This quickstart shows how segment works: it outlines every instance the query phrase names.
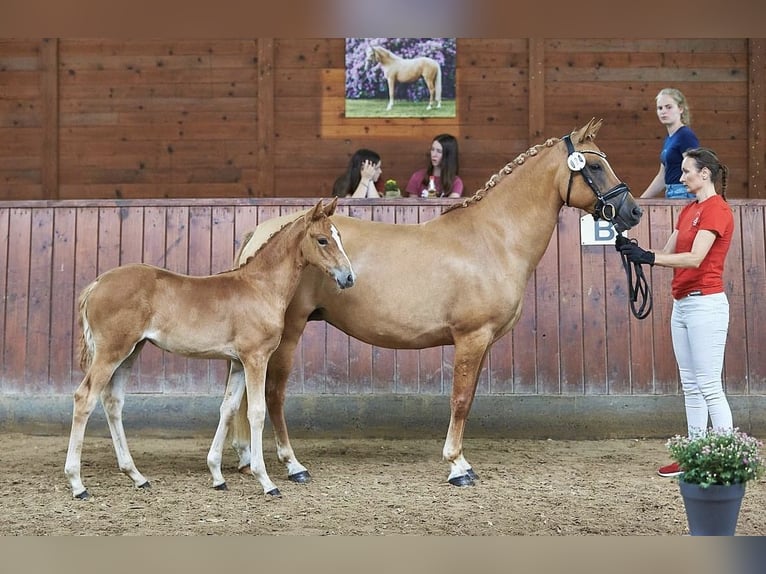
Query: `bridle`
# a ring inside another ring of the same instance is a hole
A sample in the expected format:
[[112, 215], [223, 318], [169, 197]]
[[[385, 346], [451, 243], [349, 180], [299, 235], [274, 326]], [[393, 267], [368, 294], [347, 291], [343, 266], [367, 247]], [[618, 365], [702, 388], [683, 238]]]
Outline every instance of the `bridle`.
[[[586, 162], [584, 154], [593, 154], [605, 159], [606, 155], [601, 152], [593, 150], [576, 151], [569, 135], [562, 137], [567, 147], [567, 164], [570, 170], [570, 174], [565, 204], [569, 206], [572, 185], [575, 173], [580, 173], [590, 187], [597, 199], [593, 215], [595, 219], [602, 219], [612, 222], [630, 192], [629, 187], [624, 182], [620, 182], [603, 195], [595, 183]], [[612, 198], [621, 197], [616, 206], [608, 202]]]
[[[612, 222], [630, 191], [627, 185], [623, 182], [619, 183], [604, 194], [600, 192], [593, 179], [584, 156], [587, 153], [594, 154], [605, 159], [606, 155], [601, 152], [590, 150], [576, 151], [570, 137], [566, 134], [563, 138], [567, 147], [567, 164], [570, 170], [570, 174], [565, 205], [569, 206], [569, 202], [573, 180], [575, 173], [580, 173], [596, 196], [597, 200], [593, 215], [595, 219], [602, 219]], [[644, 319], [649, 315], [652, 309], [652, 295], [650, 286], [640, 263], [633, 263], [633, 270], [625, 255], [621, 254], [623, 266], [627, 276], [631, 311], [637, 319]], [[616, 207], [607, 201], [618, 196], [622, 196]], [[631, 241], [618, 234], [618, 240]], [[639, 295], [643, 300], [638, 303]]]

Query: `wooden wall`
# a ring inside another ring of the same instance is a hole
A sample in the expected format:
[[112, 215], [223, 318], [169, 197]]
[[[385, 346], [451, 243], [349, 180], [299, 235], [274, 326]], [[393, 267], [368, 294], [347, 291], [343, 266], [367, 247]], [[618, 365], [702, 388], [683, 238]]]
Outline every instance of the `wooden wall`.
[[[120, 264], [142, 261], [184, 273], [204, 275], [230, 268], [241, 238], [261, 220], [313, 205], [314, 200], [264, 198], [252, 200], [111, 200], [0, 203], [0, 236], [7, 240], [0, 254], [0, 395], [50, 396], [72, 393], [83, 376], [76, 361], [76, 298], [80, 291], [100, 273]], [[653, 268], [650, 276], [655, 306], [650, 318], [639, 322], [629, 314], [626, 279], [619, 258], [611, 247], [580, 245], [580, 210], [563, 208], [552, 240], [526, 291], [523, 314], [515, 330], [494, 344], [477, 388], [480, 395], [681, 395], [669, 332], [671, 270]], [[304, 333], [289, 384], [290, 394], [391, 394], [446, 395], [451, 391], [452, 346], [414, 351], [385, 350], [356, 341], [325, 323], [313, 322]], [[731, 316], [724, 375], [728, 395], [766, 395], [766, 312], [760, 303], [766, 282], [766, 202], [761, 200], [732, 200], [737, 230], [727, 262], [726, 277]], [[129, 393], [220, 395], [225, 377], [225, 362], [183, 358], [146, 346], [134, 368]], [[449, 200], [342, 200], [338, 211], [357, 217], [390, 222], [417, 222], [436, 217]], [[671, 200], [650, 200], [641, 223], [630, 233], [646, 246], [663, 245], [681, 205]]]
[[606, 119], [597, 141], [622, 179], [639, 195], [655, 174], [664, 131], [654, 112], [654, 95], [669, 84], [684, 90], [691, 104], [694, 128], [703, 144], [714, 148], [732, 170], [730, 197], [765, 199], [766, 165], [766, 39], [459, 39], [457, 45], [457, 118], [344, 118], [344, 39], [234, 39], [112, 40], [108, 39], [0, 39], [0, 200], [54, 199], [311, 197], [328, 196], [333, 182], [357, 147], [377, 149], [383, 157], [384, 177], [403, 181], [422, 163], [433, 135], [448, 130], [460, 140], [462, 174], [469, 193], [482, 186], [489, 176], [530, 145], [567, 132], [595, 116]]

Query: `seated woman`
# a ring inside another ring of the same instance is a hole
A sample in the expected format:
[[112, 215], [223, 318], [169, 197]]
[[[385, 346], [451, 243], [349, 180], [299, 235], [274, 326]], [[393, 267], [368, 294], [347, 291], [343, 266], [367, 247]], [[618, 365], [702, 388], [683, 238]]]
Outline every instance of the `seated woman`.
[[[414, 172], [410, 178], [405, 190], [411, 197], [462, 197], [464, 189], [463, 182], [459, 175], [458, 146], [457, 138], [447, 133], [438, 135], [433, 139], [427, 161], [427, 166]], [[433, 190], [428, 189], [433, 181]]]
[[376, 184], [382, 172], [380, 154], [368, 149], [362, 148], [356, 151], [350, 159], [346, 172], [336, 179], [333, 190], [333, 196], [342, 197], [365, 198], [376, 198], [381, 197]]

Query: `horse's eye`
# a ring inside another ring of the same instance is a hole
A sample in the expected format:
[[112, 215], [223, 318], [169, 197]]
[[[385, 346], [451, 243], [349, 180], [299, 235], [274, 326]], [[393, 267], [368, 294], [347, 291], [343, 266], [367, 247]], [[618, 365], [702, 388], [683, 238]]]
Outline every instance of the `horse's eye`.
[[327, 238], [323, 237], [318, 238], [318, 240], [319, 246], [327, 246], [329, 242]]
[[591, 165], [590, 164], [590, 169], [595, 171], [597, 170], [601, 170], [602, 168], [601, 164], [599, 163], [595, 163]]

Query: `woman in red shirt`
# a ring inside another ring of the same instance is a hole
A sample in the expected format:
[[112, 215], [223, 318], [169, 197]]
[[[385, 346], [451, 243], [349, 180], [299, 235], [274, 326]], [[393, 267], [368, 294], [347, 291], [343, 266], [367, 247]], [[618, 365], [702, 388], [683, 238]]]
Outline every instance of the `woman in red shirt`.
[[[690, 437], [706, 432], [709, 419], [715, 430], [731, 430], [733, 426], [731, 410], [723, 390], [722, 371], [729, 319], [729, 304], [724, 289], [723, 276], [724, 262], [730, 246], [734, 225], [733, 214], [725, 199], [728, 171], [713, 151], [706, 148], [694, 148], [683, 153], [681, 181], [696, 198], [680, 212], [675, 228], [663, 249], [655, 252], [645, 250], [632, 243], [624, 243], [618, 248], [631, 261], [673, 268], [672, 293], [674, 299], [671, 320], [671, 332], [674, 351], [684, 392], [688, 433]], [[661, 476], [676, 476], [684, 472], [674, 463], [658, 469]], [[721, 178], [721, 194], [717, 194], [715, 184]]]

